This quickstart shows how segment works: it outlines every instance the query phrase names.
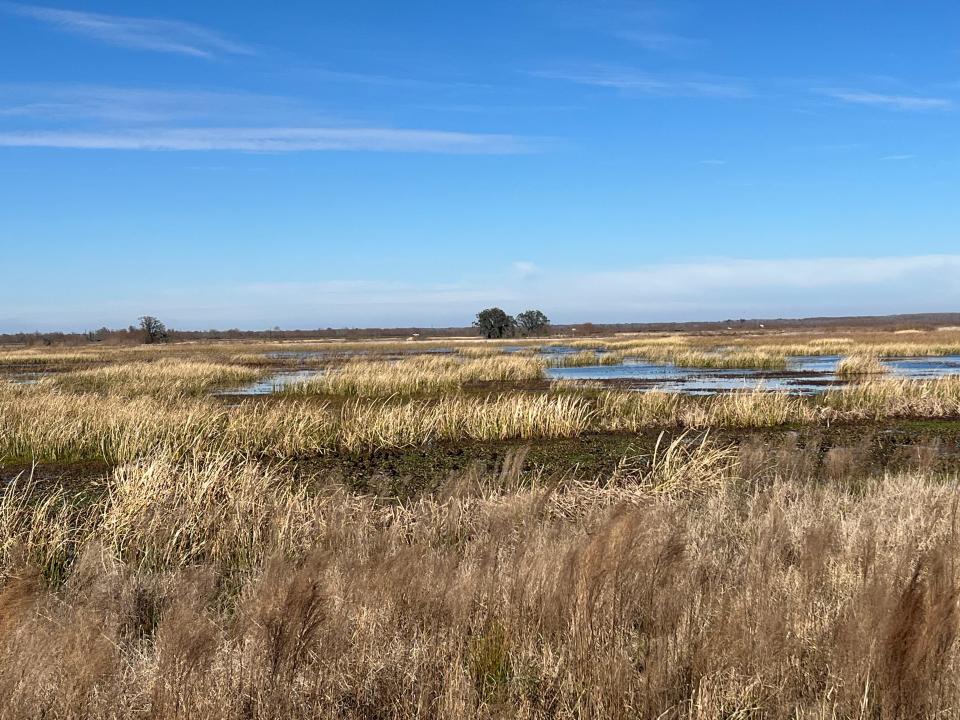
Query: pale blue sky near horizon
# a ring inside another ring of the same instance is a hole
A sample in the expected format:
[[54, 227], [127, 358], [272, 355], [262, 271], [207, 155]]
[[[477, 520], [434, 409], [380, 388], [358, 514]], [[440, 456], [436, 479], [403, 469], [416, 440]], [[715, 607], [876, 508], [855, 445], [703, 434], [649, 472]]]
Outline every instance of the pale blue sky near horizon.
[[951, 2], [584, 1], [394, 2], [168, 2], [60, 2], [52, 5], [0, 2], [0, 332], [125, 326], [150, 313], [179, 328], [465, 325], [481, 307], [541, 308], [556, 322], [628, 322], [960, 310], [960, 6]]

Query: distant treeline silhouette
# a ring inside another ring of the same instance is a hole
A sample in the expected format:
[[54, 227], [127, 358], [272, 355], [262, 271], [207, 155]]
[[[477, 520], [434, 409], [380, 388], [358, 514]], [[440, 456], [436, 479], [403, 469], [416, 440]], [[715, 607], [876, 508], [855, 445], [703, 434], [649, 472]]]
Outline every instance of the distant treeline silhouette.
[[[856, 328], [892, 330], [909, 328], [930, 329], [942, 326], [960, 326], [960, 313], [925, 313], [878, 316], [855, 316], [755, 319], [729, 319], [717, 321], [661, 322], [651, 323], [599, 323], [551, 324], [551, 335], [555, 337], [586, 337], [628, 332], [714, 332], [756, 330], [774, 330], [824, 328]], [[171, 342], [206, 340], [254, 340], [377, 339], [438, 338], [477, 335], [477, 327], [467, 325], [453, 327], [333, 328], [244, 330], [239, 329], [180, 330], [166, 327], [167, 339]], [[138, 344], [143, 342], [143, 329], [136, 324], [120, 329], [103, 328], [85, 332], [27, 332], [0, 334], [0, 344], [34, 345], [103, 343], [114, 344]]]

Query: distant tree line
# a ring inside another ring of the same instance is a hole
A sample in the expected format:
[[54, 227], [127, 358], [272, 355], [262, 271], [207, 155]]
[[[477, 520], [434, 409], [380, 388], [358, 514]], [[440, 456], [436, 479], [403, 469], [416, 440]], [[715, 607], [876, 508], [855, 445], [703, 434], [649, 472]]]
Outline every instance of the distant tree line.
[[[855, 316], [788, 319], [784, 318], [685, 322], [633, 323], [599, 323], [549, 324], [545, 330], [532, 333], [549, 331], [552, 336], [583, 337], [621, 333], [664, 332], [705, 332], [725, 334], [747, 330], [774, 330], [828, 328], [836, 330], [861, 328], [874, 330], [931, 329], [942, 326], [960, 326], [960, 313], [927, 313], [883, 316]], [[165, 327], [166, 340], [170, 342], [209, 340], [241, 340], [382, 339], [405, 340], [412, 337], [427, 338], [458, 337], [477, 333], [478, 327], [475, 322], [472, 326], [446, 327], [354, 328], [328, 328], [282, 330], [278, 327], [262, 330], [221, 329], [199, 330], [180, 330]], [[90, 343], [123, 344], [139, 344], [144, 342], [143, 328], [137, 324], [124, 328], [112, 329], [107, 327], [83, 332], [24, 332], [0, 334], [0, 345], [84, 345]], [[524, 313], [520, 313], [515, 319], [515, 332], [524, 332], [519, 324]]]

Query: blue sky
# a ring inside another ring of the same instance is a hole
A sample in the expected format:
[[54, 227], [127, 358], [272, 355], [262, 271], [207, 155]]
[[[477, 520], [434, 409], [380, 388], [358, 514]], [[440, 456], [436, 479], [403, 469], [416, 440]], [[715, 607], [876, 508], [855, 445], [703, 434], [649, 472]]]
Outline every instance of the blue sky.
[[0, 331], [126, 326], [142, 314], [156, 314], [176, 328], [466, 325], [477, 310], [496, 303], [513, 312], [539, 306], [555, 321], [646, 321], [958, 310], [960, 306], [960, 6], [953, 2], [804, 1], [659, 2], [286, 2], [168, 2], [0, 3]]

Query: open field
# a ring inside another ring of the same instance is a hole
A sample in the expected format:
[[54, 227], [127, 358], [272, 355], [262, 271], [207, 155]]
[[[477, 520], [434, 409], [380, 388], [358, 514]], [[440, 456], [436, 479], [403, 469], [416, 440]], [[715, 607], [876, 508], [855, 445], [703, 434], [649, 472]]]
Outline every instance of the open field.
[[[862, 718], [953, 717], [960, 713], [957, 487], [960, 482], [960, 376], [909, 378], [890, 371], [882, 359], [949, 356], [960, 352], [960, 329], [902, 333], [859, 330], [627, 335], [573, 339], [170, 343], [152, 346], [4, 348], [0, 359], [0, 718], [54, 717], [261, 718], [299, 717]], [[759, 371], [757, 387], [701, 395], [600, 380], [553, 379], [552, 369], [615, 368], [633, 358], [680, 371]], [[834, 358], [844, 381], [804, 395], [764, 387], [790, 371], [795, 356]], [[238, 393], [263, 383], [263, 394]]]

